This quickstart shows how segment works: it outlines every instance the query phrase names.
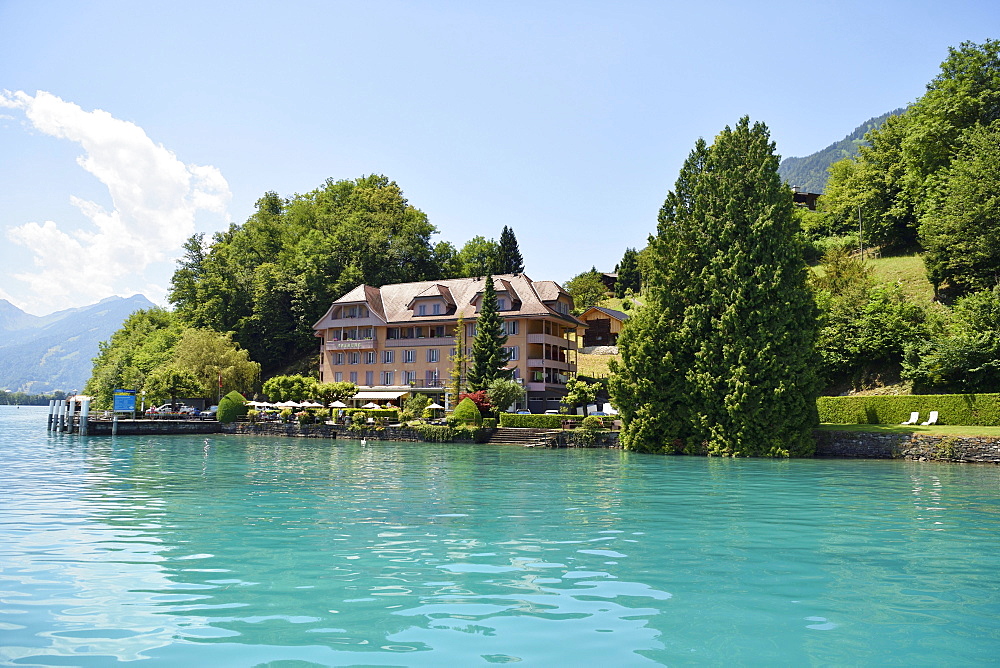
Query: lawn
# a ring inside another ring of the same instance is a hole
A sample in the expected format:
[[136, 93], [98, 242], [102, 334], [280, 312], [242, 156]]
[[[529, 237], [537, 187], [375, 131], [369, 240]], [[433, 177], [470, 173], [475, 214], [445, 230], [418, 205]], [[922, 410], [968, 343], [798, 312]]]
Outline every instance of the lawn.
[[592, 377], [601, 377], [609, 375], [608, 363], [611, 359], [615, 358], [620, 360], [620, 355], [591, 355], [579, 353], [577, 361], [577, 370], [578, 374]]
[[868, 432], [873, 433], [924, 434], [937, 436], [1000, 437], [1000, 426], [935, 425], [931, 426], [909, 425], [855, 424], [833, 424], [825, 423], [820, 425], [819, 429], [828, 431]]
[[909, 256], [887, 257], [868, 260], [868, 264], [872, 267], [874, 275], [880, 282], [888, 284], [899, 283], [903, 293], [917, 304], [929, 304], [933, 299], [934, 294], [932, 285], [928, 280], [921, 255], [911, 255]]

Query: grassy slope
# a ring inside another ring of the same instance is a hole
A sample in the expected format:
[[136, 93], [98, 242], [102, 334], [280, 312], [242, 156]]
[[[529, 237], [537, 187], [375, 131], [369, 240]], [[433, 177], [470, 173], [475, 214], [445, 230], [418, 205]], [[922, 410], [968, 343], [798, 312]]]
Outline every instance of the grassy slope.
[[934, 294], [932, 285], [928, 280], [921, 256], [917, 255], [880, 258], [868, 261], [873, 270], [875, 277], [883, 283], [900, 285], [903, 293], [917, 304], [926, 305], [932, 302]]

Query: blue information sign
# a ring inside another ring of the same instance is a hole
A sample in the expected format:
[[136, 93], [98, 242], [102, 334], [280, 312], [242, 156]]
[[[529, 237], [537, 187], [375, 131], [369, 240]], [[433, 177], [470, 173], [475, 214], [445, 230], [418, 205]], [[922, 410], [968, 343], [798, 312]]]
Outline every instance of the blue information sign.
[[134, 412], [136, 407], [136, 394], [135, 390], [115, 389], [113, 394], [114, 408], [114, 412]]

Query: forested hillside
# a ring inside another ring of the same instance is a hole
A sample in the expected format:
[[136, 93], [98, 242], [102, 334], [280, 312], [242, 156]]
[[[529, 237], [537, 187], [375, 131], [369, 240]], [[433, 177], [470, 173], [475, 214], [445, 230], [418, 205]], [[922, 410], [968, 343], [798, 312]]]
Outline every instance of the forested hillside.
[[[899, 115], [892, 116], [866, 136], [870, 145], [862, 146], [856, 158], [835, 162], [819, 211], [801, 214], [806, 239], [827, 252], [815, 283], [824, 323], [819, 342], [828, 381], [843, 388], [872, 386], [898, 378], [912, 383], [914, 391], [1000, 392], [1000, 255], [1000, 135], [1000, 41], [989, 40], [982, 44], [966, 43], [952, 49], [924, 95]], [[912, 296], [913, 279], [904, 286], [876, 281], [870, 268], [853, 253], [862, 245], [886, 256], [921, 254], [935, 299], [933, 304]]]
[[803, 157], [788, 157], [781, 161], [778, 171], [783, 180], [791, 186], [797, 186], [804, 191], [823, 194], [829, 176], [828, 169], [834, 163], [840, 160], [857, 156], [861, 146], [866, 144], [864, 137], [870, 130], [880, 127], [888, 117], [903, 113], [906, 109], [900, 108], [868, 120], [860, 125], [844, 138], [811, 155]]

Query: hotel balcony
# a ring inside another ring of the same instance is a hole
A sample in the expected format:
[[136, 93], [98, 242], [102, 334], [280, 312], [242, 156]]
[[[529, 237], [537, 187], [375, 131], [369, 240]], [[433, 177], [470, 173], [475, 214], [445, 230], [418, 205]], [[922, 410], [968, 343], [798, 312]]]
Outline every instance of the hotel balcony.
[[567, 362], [538, 358], [527, 358], [527, 366], [530, 368], [548, 368], [566, 371], [571, 370], [571, 365]]
[[542, 334], [529, 334], [527, 336], [527, 343], [532, 344], [547, 344], [570, 350], [576, 350], [577, 346], [576, 342], [565, 338], [552, 335]]

